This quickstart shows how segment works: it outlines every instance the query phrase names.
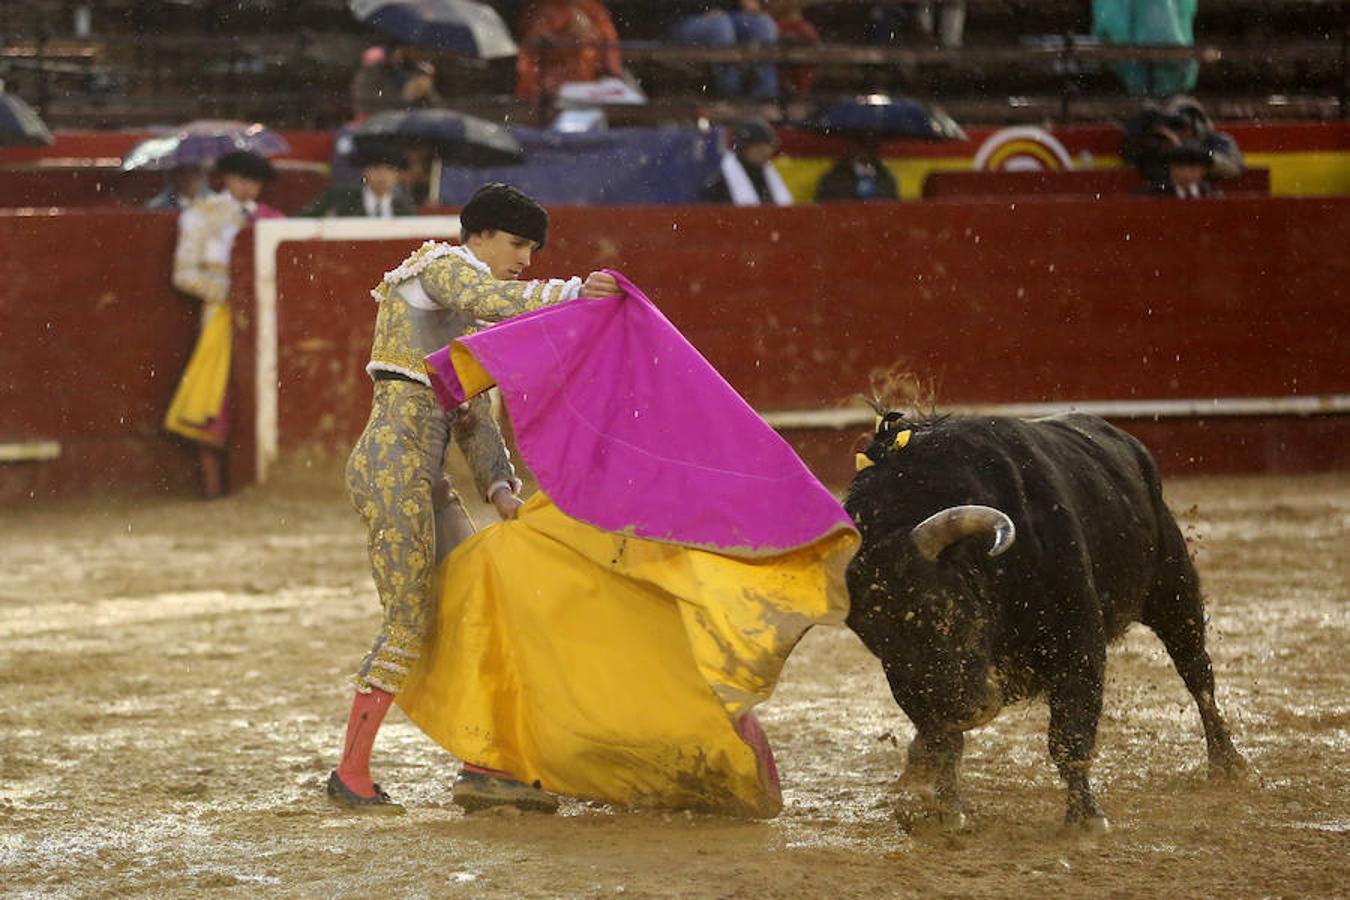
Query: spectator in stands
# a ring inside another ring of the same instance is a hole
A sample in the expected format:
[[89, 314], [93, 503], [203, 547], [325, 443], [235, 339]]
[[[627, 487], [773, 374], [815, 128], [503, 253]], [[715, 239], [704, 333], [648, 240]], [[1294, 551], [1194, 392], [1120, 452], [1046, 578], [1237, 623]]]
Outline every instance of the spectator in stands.
[[772, 127], [764, 119], [756, 118], [739, 123], [732, 131], [732, 147], [723, 153], [718, 173], [703, 187], [702, 198], [707, 203], [732, 203], [738, 206], [772, 205], [791, 206], [794, 200], [772, 162], [779, 149], [779, 141]]
[[941, 47], [958, 48], [962, 46], [967, 3], [962, 0], [938, 0], [938, 2], [898, 3], [873, 3], [867, 11], [862, 34], [867, 43], [889, 45], [900, 43], [903, 35], [912, 30], [917, 31], [926, 41], [936, 38]]
[[[740, 0], [731, 12], [718, 3], [672, 1], [663, 5], [667, 14], [674, 12], [680, 15], [670, 32], [672, 40], [678, 43], [721, 48], [739, 45], [754, 46], [776, 46], [780, 37], [773, 18], [765, 12], [761, 0]], [[719, 95], [726, 98], [749, 96], [758, 99], [778, 99], [779, 87], [777, 66], [772, 63], [756, 63], [751, 66], [751, 84], [746, 90], [741, 67], [734, 64], [717, 64], [712, 67]]]
[[[821, 44], [821, 38], [816, 28], [803, 14], [803, 0], [769, 0], [769, 10], [778, 29], [779, 43], [784, 46], [810, 47]], [[780, 67], [780, 88], [786, 87], [785, 93], [795, 95], [809, 95], [814, 88], [815, 66], [793, 64]]]
[[442, 100], [435, 87], [435, 69], [430, 63], [420, 58], [415, 48], [394, 44], [370, 48], [363, 56], [352, 85], [354, 111], [359, 121], [375, 113], [387, 110], [434, 107], [442, 105]]
[[1166, 180], [1160, 183], [1150, 183], [1141, 191], [1147, 195], [1173, 197], [1185, 199], [1219, 196], [1223, 193], [1214, 185], [1210, 178], [1213, 161], [1209, 150], [1197, 141], [1186, 141], [1164, 153], [1166, 168]]
[[955, 49], [962, 47], [967, 4], [962, 0], [945, 0], [945, 2], [926, 2], [917, 4], [915, 11], [916, 21], [921, 32], [930, 40], [936, 38], [942, 48]]
[[1216, 130], [1202, 104], [1194, 98], [1186, 95], [1177, 95], [1169, 100], [1164, 107], [1164, 112], [1177, 124], [1182, 141], [1195, 140], [1209, 151], [1211, 159], [1210, 176], [1217, 179], [1228, 179], [1240, 175], [1246, 168], [1244, 159], [1235, 139], [1229, 134]]
[[210, 191], [205, 170], [199, 165], [182, 165], [173, 167], [166, 175], [164, 189], [145, 203], [145, 209], [181, 210], [210, 195]]
[[399, 179], [403, 190], [416, 206], [421, 206], [430, 202], [437, 202], [439, 198], [430, 197], [432, 166], [435, 161], [435, 154], [431, 145], [421, 142], [414, 142], [403, 145], [405, 165], [401, 171]]
[[[523, 11], [519, 20], [516, 96], [535, 100], [541, 93], [555, 96], [563, 83], [595, 81], [603, 77], [621, 77], [623, 73], [621, 55], [617, 45], [619, 38], [607, 8], [598, 0], [533, 0]], [[606, 48], [576, 44], [609, 44]]]
[[[1093, 35], [1108, 44], [1153, 44], [1191, 47], [1194, 43], [1193, 27], [1198, 0], [1093, 0]], [[1113, 66], [1130, 95], [1160, 97], [1191, 90], [1197, 81], [1198, 65], [1194, 60], [1178, 62], [1121, 62]]]
[[894, 177], [879, 156], [879, 141], [875, 136], [864, 135], [853, 138], [849, 154], [829, 169], [817, 183], [814, 198], [816, 203], [885, 201], [899, 199], [898, 187]]
[[1124, 134], [1121, 149], [1121, 157], [1124, 162], [1135, 167], [1147, 184], [1164, 184], [1167, 180], [1165, 155], [1182, 142], [1182, 132], [1186, 123], [1177, 116], [1170, 115], [1150, 102], [1123, 123]]
[[226, 397], [230, 356], [229, 263], [234, 239], [253, 219], [274, 214], [257, 202], [264, 185], [275, 177], [275, 171], [266, 158], [247, 151], [235, 151], [220, 158], [215, 165], [224, 189], [193, 204], [181, 213], [173, 266], [172, 285], [203, 303], [199, 338], [164, 419], [165, 428], [198, 444], [203, 493], [209, 500], [224, 492], [225, 450], [229, 424]]
[[1193, 142], [1205, 148], [1211, 156], [1210, 179], [1222, 179], [1235, 177], [1245, 170], [1245, 163], [1237, 143], [1230, 135], [1216, 130], [1201, 104], [1192, 97], [1178, 95], [1161, 107], [1151, 103], [1125, 121], [1121, 156], [1126, 163], [1135, 166], [1148, 184], [1161, 187], [1168, 183], [1167, 154], [1184, 143]]
[[331, 186], [298, 214], [305, 217], [359, 217], [382, 218], [416, 215], [416, 206], [404, 190], [400, 182], [401, 173], [408, 165], [401, 146], [390, 143], [368, 143], [358, 145], [352, 162], [362, 169], [362, 186]]

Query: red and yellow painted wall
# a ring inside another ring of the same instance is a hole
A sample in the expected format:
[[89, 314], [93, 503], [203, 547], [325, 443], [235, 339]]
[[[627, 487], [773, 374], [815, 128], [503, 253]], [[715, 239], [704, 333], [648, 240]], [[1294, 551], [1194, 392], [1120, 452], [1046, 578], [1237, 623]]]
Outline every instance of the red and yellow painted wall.
[[[1250, 166], [1270, 169], [1270, 193], [1276, 196], [1350, 196], [1350, 122], [1282, 122], [1269, 124], [1219, 123], [1218, 128], [1234, 136]], [[997, 129], [975, 128], [968, 130], [968, 140], [937, 143], [914, 141], [894, 141], [881, 145], [880, 154], [896, 178], [903, 199], [920, 199], [924, 177], [935, 171], [971, 171], [981, 147], [996, 134]], [[840, 154], [840, 141], [803, 131], [782, 129], [782, 153], [775, 164], [798, 202], [808, 202], [819, 178]], [[1075, 168], [1117, 168], [1122, 165], [1119, 155], [1122, 132], [1112, 125], [1051, 128], [1046, 132], [1062, 146]], [[1016, 137], [991, 154], [985, 168], [1000, 169], [1015, 156], [1053, 170], [1065, 165], [1042, 142]]]

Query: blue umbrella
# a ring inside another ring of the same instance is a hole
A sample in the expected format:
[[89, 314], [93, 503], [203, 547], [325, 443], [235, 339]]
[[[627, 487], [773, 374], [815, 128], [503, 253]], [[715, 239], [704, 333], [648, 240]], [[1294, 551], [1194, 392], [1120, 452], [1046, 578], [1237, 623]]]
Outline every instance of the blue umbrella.
[[54, 142], [53, 135], [34, 110], [20, 98], [5, 91], [0, 83], [0, 146], [16, 146], [20, 145], [37, 146], [48, 145]]
[[939, 111], [931, 111], [915, 100], [879, 94], [872, 94], [841, 99], [825, 105], [806, 123], [807, 127], [824, 133], [848, 136], [869, 136], [894, 139], [906, 138], [928, 140], [964, 140], [966, 136], [955, 122]]
[[272, 156], [290, 151], [290, 145], [277, 133], [260, 124], [220, 120], [198, 120], [184, 126], [173, 134], [147, 139], [136, 146], [123, 160], [122, 170], [139, 169], [157, 171], [166, 170], [181, 166], [209, 167], [220, 157], [237, 150], [245, 150], [264, 156]]
[[357, 18], [405, 44], [485, 59], [492, 59], [517, 55], [518, 49], [500, 15], [488, 5], [470, 0], [349, 0], [349, 7]]
[[488, 121], [446, 109], [418, 109], [381, 112], [363, 121], [350, 133], [357, 147], [367, 141], [397, 141], [407, 143], [421, 142], [431, 145], [440, 159], [449, 164], [467, 166], [486, 166], [519, 163], [524, 159], [521, 145], [504, 127]]

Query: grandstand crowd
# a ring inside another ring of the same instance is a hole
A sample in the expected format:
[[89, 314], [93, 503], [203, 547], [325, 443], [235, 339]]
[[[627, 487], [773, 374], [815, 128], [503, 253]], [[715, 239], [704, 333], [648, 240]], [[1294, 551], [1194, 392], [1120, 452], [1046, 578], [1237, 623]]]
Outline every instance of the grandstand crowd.
[[[643, 0], [498, 0], [491, 3], [522, 52], [492, 59], [419, 47], [415, 64], [431, 73], [433, 94], [461, 111], [498, 121], [543, 125], [553, 116], [560, 80], [574, 76], [617, 77], [634, 86], [648, 102], [609, 110], [611, 123], [741, 119], [751, 113], [789, 122], [817, 97], [876, 91], [939, 103], [963, 124], [1123, 119], [1142, 94], [1197, 93], [1216, 118], [1323, 118], [1344, 115], [1347, 6], [1339, 0], [1050, 0], [969, 0], [965, 2], [778, 2], [680, 3]], [[0, 79], [35, 106], [52, 127], [121, 128], [212, 118], [257, 120], [279, 128], [333, 128], [353, 116], [352, 76], [360, 66], [381, 60], [388, 37], [359, 19], [345, 0], [106, 0], [97, 4], [55, 0], [12, 0], [0, 5]]]

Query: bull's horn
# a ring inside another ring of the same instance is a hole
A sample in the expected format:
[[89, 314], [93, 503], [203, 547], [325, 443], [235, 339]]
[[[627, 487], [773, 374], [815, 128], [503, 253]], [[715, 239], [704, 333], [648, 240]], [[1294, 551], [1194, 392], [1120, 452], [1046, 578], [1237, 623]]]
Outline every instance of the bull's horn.
[[1015, 537], [1015, 527], [1009, 516], [995, 508], [979, 505], [962, 505], [941, 510], [924, 520], [912, 529], [910, 536], [922, 555], [930, 561], [935, 561], [946, 548], [962, 537], [992, 532], [993, 542], [987, 554], [992, 557], [1001, 554], [1013, 544]]

